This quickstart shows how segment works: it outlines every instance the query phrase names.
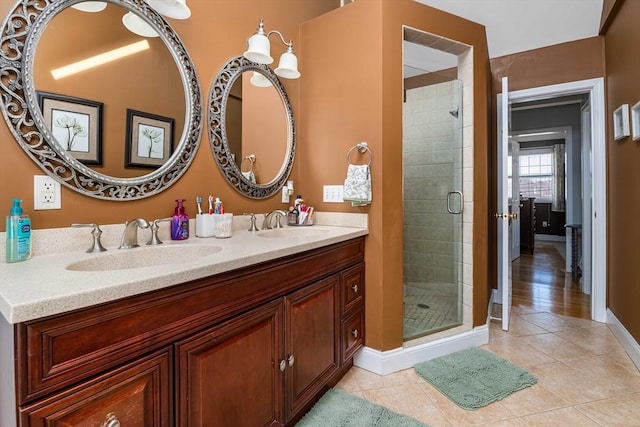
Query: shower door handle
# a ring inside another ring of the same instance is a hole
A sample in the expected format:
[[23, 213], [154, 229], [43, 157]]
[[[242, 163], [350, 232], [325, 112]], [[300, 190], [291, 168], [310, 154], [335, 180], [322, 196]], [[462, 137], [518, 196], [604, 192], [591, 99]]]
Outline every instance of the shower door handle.
[[[461, 191], [452, 191], [447, 193], [447, 211], [451, 214], [461, 214], [463, 210], [464, 201], [463, 194]], [[452, 207], [452, 202], [451, 204], [452, 196], [452, 195], [456, 194], [459, 195], [460, 201], [458, 210], [454, 210]]]

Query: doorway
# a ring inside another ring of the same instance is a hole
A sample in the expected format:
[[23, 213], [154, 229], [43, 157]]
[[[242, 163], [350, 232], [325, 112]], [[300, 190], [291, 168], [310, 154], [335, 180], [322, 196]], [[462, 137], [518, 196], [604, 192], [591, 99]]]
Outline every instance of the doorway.
[[[581, 155], [577, 157], [577, 165], [583, 169], [581, 176], [590, 175], [591, 180], [585, 184], [579, 176], [575, 182], [577, 194], [567, 191], [582, 201], [580, 208], [582, 212], [580, 223], [588, 226], [587, 241], [582, 240], [582, 253], [587, 255], [587, 263], [582, 268], [589, 276], [591, 283], [591, 319], [601, 322], [606, 322], [606, 262], [591, 262], [590, 260], [604, 260], [606, 256], [606, 179], [605, 142], [604, 82], [601, 78], [517, 91], [508, 93], [509, 104], [540, 102], [552, 103], [566, 97], [585, 95], [586, 100], [581, 111], [583, 122], [587, 119], [588, 126], [578, 128], [578, 132], [582, 131], [588, 137], [584, 138], [591, 146], [591, 150], [585, 149]], [[498, 129], [499, 136], [503, 129]], [[583, 187], [583, 194], [578, 190]]]

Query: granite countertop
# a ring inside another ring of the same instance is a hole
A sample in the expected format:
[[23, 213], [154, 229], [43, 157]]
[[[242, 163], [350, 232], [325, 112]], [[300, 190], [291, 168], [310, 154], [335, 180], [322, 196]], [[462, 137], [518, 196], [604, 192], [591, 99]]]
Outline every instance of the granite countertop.
[[[186, 241], [170, 241], [167, 231], [159, 233], [164, 244], [157, 246], [145, 246], [149, 230], [139, 230], [139, 248], [117, 250], [117, 243], [124, 225], [103, 226], [103, 245], [107, 248], [106, 252], [95, 254], [85, 253], [91, 242], [90, 229], [65, 229], [47, 230], [47, 236], [36, 237], [38, 230], [34, 231], [34, 256], [29, 260], [17, 263], [0, 263], [0, 311], [8, 323], [19, 323], [111, 301], [175, 285], [344, 241], [368, 234], [366, 214], [326, 214], [317, 213], [315, 226], [309, 227], [287, 227], [283, 237], [265, 237], [266, 233], [277, 231], [248, 232], [248, 217], [234, 217], [233, 236], [227, 239], [199, 238], [192, 232]], [[128, 256], [141, 260], [131, 268], [113, 269], [98, 271], [76, 271], [68, 269], [71, 264], [82, 263], [86, 266], [101, 263], [100, 258], [105, 257], [106, 264], [122, 262]], [[59, 239], [60, 233], [68, 233], [65, 237], [73, 236], [74, 251], [63, 247], [53, 251], [35, 251], [36, 242], [42, 247], [56, 247], [55, 243], [47, 244], [47, 239]], [[307, 228], [296, 233], [298, 228]]]

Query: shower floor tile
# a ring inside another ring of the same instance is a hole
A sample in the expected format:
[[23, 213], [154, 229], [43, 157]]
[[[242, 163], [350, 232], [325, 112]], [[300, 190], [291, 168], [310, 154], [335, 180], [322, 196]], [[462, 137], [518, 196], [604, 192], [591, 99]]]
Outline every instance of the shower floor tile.
[[403, 335], [405, 341], [442, 330], [452, 326], [460, 324], [458, 309], [458, 285], [441, 283], [407, 283], [404, 287], [404, 319], [403, 324], [404, 328]]

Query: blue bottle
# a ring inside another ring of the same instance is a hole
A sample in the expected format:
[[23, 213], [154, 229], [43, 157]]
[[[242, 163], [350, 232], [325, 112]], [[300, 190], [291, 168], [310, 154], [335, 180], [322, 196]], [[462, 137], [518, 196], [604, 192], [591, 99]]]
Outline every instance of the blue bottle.
[[20, 205], [23, 200], [17, 199], [13, 199], [13, 205], [10, 210], [10, 214], [6, 217], [6, 261], [10, 263], [28, 260], [31, 256], [31, 222], [29, 216], [23, 213], [23, 209]]
[[185, 211], [183, 204], [185, 200], [183, 199], [176, 200], [177, 205], [171, 220], [171, 240], [183, 240], [188, 239], [189, 235], [189, 218]]

